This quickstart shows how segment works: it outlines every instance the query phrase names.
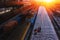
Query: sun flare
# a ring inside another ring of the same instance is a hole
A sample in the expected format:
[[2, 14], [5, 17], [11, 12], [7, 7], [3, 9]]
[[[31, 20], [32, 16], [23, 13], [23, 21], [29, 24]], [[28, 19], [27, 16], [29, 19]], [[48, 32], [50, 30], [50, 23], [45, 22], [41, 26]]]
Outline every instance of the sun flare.
[[34, 0], [37, 4], [41, 5], [45, 5], [50, 6], [55, 3], [55, 0]]
[[55, 0], [34, 0], [37, 2], [53, 2]]
[[54, 0], [43, 0], [46, 2], [52, 2]]

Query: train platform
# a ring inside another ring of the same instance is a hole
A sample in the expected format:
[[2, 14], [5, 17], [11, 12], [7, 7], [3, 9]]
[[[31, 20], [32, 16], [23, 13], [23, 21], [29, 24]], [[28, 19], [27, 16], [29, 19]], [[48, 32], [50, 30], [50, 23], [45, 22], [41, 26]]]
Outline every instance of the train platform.
[[[52, 23], [50, 19], [46, 10], [45, 7], [41, 6], [40, 6], [38, 10], [38, 12], [37, 16], [33, 30], [31, 35], [30, 40], [59, 40], [56, 33]], [[36, 29], [37, 29], [37, 30], [36, 31]], [[39, 32], [39, 30], [40, 30], [40, 31]]]

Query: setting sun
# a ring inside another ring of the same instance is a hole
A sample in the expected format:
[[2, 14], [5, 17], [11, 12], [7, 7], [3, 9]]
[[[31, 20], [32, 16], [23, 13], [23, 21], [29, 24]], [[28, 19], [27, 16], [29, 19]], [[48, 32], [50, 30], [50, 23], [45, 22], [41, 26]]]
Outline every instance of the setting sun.
[[54, 0], [43, 0], [46, 2], [52, 2]]
[[57, 1], [53, 0], [33, 0], [39, 5], [51, 6], [55, 4], [54, 3]]
[[34, 0], [37, 2], [53, 2], [55, 0]]

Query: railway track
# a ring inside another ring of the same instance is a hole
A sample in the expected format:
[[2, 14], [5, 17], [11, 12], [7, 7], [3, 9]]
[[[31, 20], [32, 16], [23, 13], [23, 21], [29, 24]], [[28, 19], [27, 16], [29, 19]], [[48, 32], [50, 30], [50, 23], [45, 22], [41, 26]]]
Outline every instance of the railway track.
[[53, 19], [52, 22], [54, 26], [54, 27], [59, 39], [60, 39], [60, 17], [56, 16], [53, 15]]
[[59, 17], [60, 14], [58, 13], [54, 10], [53, 9], [55, 8], [51, 9], [53, 8], [48, 8], [50, 9], [47, 9], [49, 17], [50, 17], [52, 23], [57, 34], [59, 39], [60, 40], [60, 15]]
[[49, 18], [48, 14], [46, 10], [42, 5], [39, 9], [36, 21], [31, 35], [30, 40], [59, 40], [56, 33], [53, 25], [50, 18]]

